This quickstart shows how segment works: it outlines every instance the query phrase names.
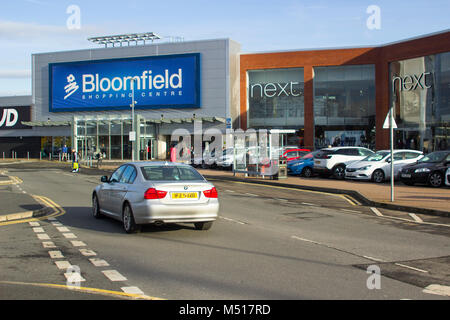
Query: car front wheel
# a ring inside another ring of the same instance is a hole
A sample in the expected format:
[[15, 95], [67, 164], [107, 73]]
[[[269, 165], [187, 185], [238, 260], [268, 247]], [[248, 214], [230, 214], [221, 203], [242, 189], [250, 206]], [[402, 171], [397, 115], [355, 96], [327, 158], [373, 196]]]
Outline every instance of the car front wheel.
[[443, 184], [443, 176], [438, 172], [434, 172], [429, 176], [429, 180], [428, 182], [430, 186], [435, 187], [441, 187]]
[[304, 171], [302, 172], [304, 177], [309, 178], [313, 175], [313, 171], [312, 168], [308, 167], [306, 167], [302, 170]]
[[341, 180], [345, 178], [345, 167], [341, 165], [337, 165], [333, 170], [333, 176], [337, 179]]
[[377, 183], [381, 183], [384, 182], [385, 178], [384, 172], [382, 170], [378, 169], [379, 170], [375, 170], [372, 176], [373, 181]]
[[94, 218], [98, 219], [102, 217], [101, 213], [100, 212], [100, 207], [97, 195], [95, 193], [92, 198], [92, 211]]

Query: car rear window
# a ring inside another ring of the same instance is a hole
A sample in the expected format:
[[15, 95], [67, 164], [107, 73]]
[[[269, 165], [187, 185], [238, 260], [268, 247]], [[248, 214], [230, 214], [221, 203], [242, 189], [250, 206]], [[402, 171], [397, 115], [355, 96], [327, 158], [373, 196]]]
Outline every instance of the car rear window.
[[157, 181], [182, 181], [205, 180], [194, 168], [189, 167], [167, 166], [161, 165], [163, 166], [145, 166], [141, 168], [142, 174], [146, 180]]

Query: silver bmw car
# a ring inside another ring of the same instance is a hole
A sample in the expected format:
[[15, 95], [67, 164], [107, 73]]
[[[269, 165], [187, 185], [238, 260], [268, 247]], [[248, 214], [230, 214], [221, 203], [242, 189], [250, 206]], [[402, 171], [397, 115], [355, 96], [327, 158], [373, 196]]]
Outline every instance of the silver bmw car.
[[92, 211], [95, 219], [105, 215], [121, 221], [126, 232], [131, 233], [137, 231], [142, 224], [185, 223], [194, 223], [196, 230], [206, 230], [211, 228], [212, 224], [218, 217], [219, 205], [217, 189], [191, 166], [186, 164], [167, 162], [132, 162], [121, 165], [110, 177], [104, 176], [100, 179], [102, 183], [95, 188], [92, 195]]

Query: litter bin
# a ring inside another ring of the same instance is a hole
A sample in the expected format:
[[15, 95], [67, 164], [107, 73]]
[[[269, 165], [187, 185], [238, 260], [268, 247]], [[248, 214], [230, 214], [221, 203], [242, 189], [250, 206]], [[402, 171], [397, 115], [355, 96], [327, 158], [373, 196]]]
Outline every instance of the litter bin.
[[278, 173], [273, 176], [273, 180], [283, 179], [287, 178], [287, 160], [285, 159], [280, 159], [278, 162]]

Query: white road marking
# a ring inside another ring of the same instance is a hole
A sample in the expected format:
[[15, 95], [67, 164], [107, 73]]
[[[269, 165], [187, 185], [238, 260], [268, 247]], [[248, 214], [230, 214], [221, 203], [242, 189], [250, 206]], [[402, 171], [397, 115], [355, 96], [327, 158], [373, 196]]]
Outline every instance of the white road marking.
[[89, 259], [92, 264], [97, 267], [102, 267], [109, 266], [109, 263], [107, 261], [97, 258], [91, 258]]
[[52, 222], [51, 224], [56, 227], [60, 226], [64, 226], [59, 222]]
[[349, 212], [354, 213], [361, 213], [361, 211], [352, 210], [346, 209], [341, 209], [341, 211]]
[[386, 262], [386, 261], [381, 259], [368, 256], [363, 256], [364, 258], [375, 261], [380, 262]]
[[395, 265], [406, 268], [416, 271], [424, 273], [428, 273], [428, 271], [417, 268], [402, 264], [398, 263], [395, 263]]
[[38, 233], [37, 235], [38, 239], [43, 240], [50, 240], [50, 237], [45, 233]]
[[126, 281], [127, 279], [118, 272], [119, 271], [113, 270], [106, 270], [101, 272], [111, 281]]
[[440, 295], [445, 296], [450, 296], [450, 286], [439, 285], [437, 284], [432, 284], [428, 286], [422, 291], [425, 293]]
[[303, 202], [300, 204], [311, 206], [318, 206], [320, 205], [309, 203]]
[[33, 222], [29, 222], [29, 225], [33, 227], [37, 227], [41, 225], [37, 222], [31, 221]]
[[26, 194], [27, 192], [26, 191], [22, 191], [22, 193]]
[[243, 225], [247, 224], [246, 223], [233, 219], [221, 216], [220, 217], [220, 218], [231, 222], [237, 223]]
[[55, 246], [54, 242], [49, 241], [47, 242], [42, 242], [43, 247], [46, 248], [56, 248], [56, 244]]
[[72, 282], [82, 282], [86, 281], [79, 273], [73, 272], [75, 273], [64, 273], [64, 275], [66, 278], [68, 280]]
[[66, 227], [62, 227], [64, 226], [60, 227], [56, 227], [59, 232], [70, 232], [70, 230]]
[[53, 217], [49, 217], [47, 220], [53, 221], [57, 221], [57, 219]]
[[286, 199], [278, 198], [274, 198], [274, 200], [287, 202], [290, 200]]
[[412, 217], [415, 221], [419, 223], [423, 223], [423, 220], [415, 214], [413, 213], [408, 213], [408, 215]]
[[249, 193], [246, 193], [244, 194], [250, 196], [255, 197], [259, 197], [259, 195]]
[[79, 247], [86, 246], [86, 244], [82, 241], [70, 241], [73, 246], [75, 247]]
[[88, 249], [87, 249], [79, 249], [80, 253], [85, 256], [95, 256], [98, 254], [93, 251]]
[[377, 208], [371, 207], [370, 208], [377, 216], [382, 217], [383, 215]]
[[71, 265], [69, 262], [70, 261], [55, 261], [55, 263], [58, 268], [58, 269], [65, 270], [72, 266]]
[[34, 227], [33, 230], [35, 233], [41, 233], [45, 232], [43, 228], [41, 227]]
[[315, 241], [303, 238], [296, 236], [292, 236], [290, 237], [301, 241], [309, 242], [310, 243], [322, 245], [320, 242]]
[[235, 191], [231, 190], [225, 190], [226, 192], [235, 193]]
[[49, 251], [50, 258], [55, 259], [59, 259], [64, 258], [64, 257], [61, 252], [62, 251]]
[[68, 239], [74, 239], [78, 237], [74, 234], [72, 233], [63, 233], [64, 237]]
[[144, 295], [144, 291], [143, 293], [139, 288], [134, 286], [129, 286], [131, 287], [121, 287], [122, 291], [129, 294], [137, 294]]

